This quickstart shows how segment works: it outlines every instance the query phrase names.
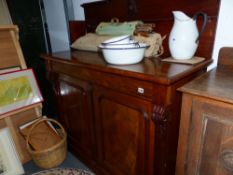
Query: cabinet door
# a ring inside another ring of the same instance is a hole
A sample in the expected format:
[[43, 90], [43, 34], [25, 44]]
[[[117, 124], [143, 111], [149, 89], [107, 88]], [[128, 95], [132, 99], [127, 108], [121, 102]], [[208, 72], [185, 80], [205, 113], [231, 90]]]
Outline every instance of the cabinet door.
[[59, 115], [60, 119], [65, 126], [68, 134], [68, 137], [71, 149], [78, 153], [78, 155], [86, 158], [90, 157], [91, 159], [93, 153], [94, 147], [93, 149], [94, 144], [93, 129], [92, 125], [93, 125], [92, 117], [91, 92], [91, 85], [84, 81], [78, 79], [74, 79], [70, 77], [63, 75], [59, 75], [58, 82], [58, 87]]
[[104, 169], [108, 171], [108, 174], [125, 175], [149, 175], [151, 173], [148, 167], [152, 161], [150, 158], [153, 154], [154, 136], [150, 134], [154, 133], [154, 128], [150, 119], [151, 113], [151, 103], [147, 101], [111, 90], [99, 87], [94, 87], [94, 99], [96, 119], [96, 133], [98, 149], [98, 162]]
[[[226, 103], [213, 101], [205, 99], [194, 98], [192, 101], [192, 108], [188, 122], [188, 135], [186, 144], [187, 146], [184, 157], [186, 157], [184, 163], [183, 173], [179, 174], [196, 175], [196, 174], [203, 175], [233, 175], [233, 106]], [[187, 117], [186, 115], [181, 117]], [[178, 156], [180, 153], [178, 151]], [[181, 124], [184, 126], [184, 123]]]

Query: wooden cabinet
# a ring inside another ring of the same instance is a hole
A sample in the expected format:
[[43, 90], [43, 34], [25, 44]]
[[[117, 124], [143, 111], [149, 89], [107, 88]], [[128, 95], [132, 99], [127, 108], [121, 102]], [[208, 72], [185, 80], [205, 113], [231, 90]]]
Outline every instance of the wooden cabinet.
[[101, 54], [89, 52], [76, 51], [71, 53], [67, 52], [56, 53], [49, 55], [42, 55], [47, 64], [47, 69], [50, 76], [50, 80], [53, 84], [57, 99], [60, 120], [65, 126], [68, 132], [70, 150], [89, 166], [96, 174], [107, 175], [151, 175], [153, 174], [166, 175], [174, 174], [178, 136], [181, 94], [175, 90], [188, 81], [203, 73], [210, 62], [210, 59], [196, 65], [188, 65], [164, 63], [159, 59], [148, 58], [137, 64], [120, 66], [106, 64]]
[[[192, 120], [186, 127], [188, 126], [188, 137], [186, 152], [187, 157], [185, 161], [186, 167], [184, 172], [177, 172], [177, 174], [185, 174], [192, 175], [196, 174], [205, 175], [209, 174], [214, 175], [228, 175], [232, 174], [233, 170], [232, 158], [233, 154], [233, 140], [232, 142], [233, 134], [233, 106], [222, 102], [207, 99], [197, 98], [195, 97], [191, 99], [192, 101], [192, 114], [189, 116], [192, 117], [185, 120]], [[190, 98], [185, 95], [184, 99], [184, 103], [188, 103]], [[184, 164], [182, 162], [178, 161], [180, 164]]]
[[[195, 175], [197, 174], [202, 175], [228, 175], [233, 174], [233, 79], [231, 75], [233, 74], [233, 69], [228, 66], [233, 66], [233, 64], [226, 66], [219, 64], [218, 68], [209, 72], [184, 86], [180, 89], [183, 93], [182, 110], [181, 117], [180, 132], [176, 168], [176, 175]], [[226, 60], [224, 63], [231, 63]], [[232, 56], [227, 58], [232, 58]]]
[[63, 74], [53, 73], [51, 78], [53, 77], [54, 81], [53, 83], [56, 94], [57, 102], [58, 106], [59, 118], [68, 133], [68, 138], [70, 143], [70, 147], [76, 151], [81, 155], [89, 159], [92, 159], [94, 154], [94, 147], [93, 126], [93, 121], [91, 99], [92, 88], [89, 83], [78, 79], [74, 79]]

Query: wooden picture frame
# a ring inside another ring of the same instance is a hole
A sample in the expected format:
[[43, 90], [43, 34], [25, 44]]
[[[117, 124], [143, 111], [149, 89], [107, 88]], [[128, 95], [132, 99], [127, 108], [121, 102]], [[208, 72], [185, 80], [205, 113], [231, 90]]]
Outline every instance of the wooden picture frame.
[[36, 80], [35, 77], [34, 73], [32, 69], [23, 69], [25, 70], [21, 70], [0, 74], [0, 116], [6, 113], [22, 108], [38, 103], [42, 102], [43, 100], [41, 93]]
[[0, 174], [7, 175], [17, 174], [18, 175], [24, 174], [24, 170], [20, 160], [17, 152], [12, 138], [10, 132], [8, 128], [7, 127], [0, 130]]

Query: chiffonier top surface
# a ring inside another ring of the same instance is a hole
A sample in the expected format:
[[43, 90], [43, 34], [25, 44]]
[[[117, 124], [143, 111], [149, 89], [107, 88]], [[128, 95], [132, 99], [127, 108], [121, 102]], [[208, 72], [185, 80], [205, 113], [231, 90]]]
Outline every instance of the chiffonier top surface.
[[219, 67], [215, 69], [208, 72], [200, 77], [197, 78], [193, 81], [185, 85], [179, 89], [183, 92], [214, 99], [226, 102], [233, 103], [233, 70], [223, 67]]
[[66, 51], [68, 52], [60, 52], [49, 54], [42, 54], [41, 57], [47, 60], [53, 61], [66, 64], [73, 65], [79, 67], [84, 67], [89, 69], [93, 69], [98, 71], [105, 72], [112, 74], [116, 74], [122, 76], [132, 77], [138, 79], [144, 80], [167, 85], [173, 83], [201, 70], [206, 68], [208, 64], [210, 64], [212, 60], [208, 59], [198, 64], [194, 65], [181, 64], [171, 63], [167, 63], [163, 62], [160, 58], [146, 58], [141, 62], [137, 64], [129, 65], [114, 65], [106, 63], [101, 53], [90, 52], [84, 51], [70, 51], [72, 52]]
[[218, 67], [206, 73], [192, 81], [181, 87], [181, 88], [178, 89], [183, 92], [214, 99], [230, 103], [233, 103], [233, 48], [222, 48], [219, 55]]

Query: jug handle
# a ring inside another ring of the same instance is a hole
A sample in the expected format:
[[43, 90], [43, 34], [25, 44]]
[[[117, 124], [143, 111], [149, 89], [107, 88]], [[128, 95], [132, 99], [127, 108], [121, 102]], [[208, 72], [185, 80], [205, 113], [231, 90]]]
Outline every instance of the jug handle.
[[197, 43], [199, 40], [201, 35], [204, 31], [208, 21], [208, 17], [206, 13], [202, 12], [198, 12], [194, 14], [193, 19], [196, 20], [198, 16], [203, 16], [204, 22], [203, 20], [203, 24], [200, 31], [198, 36], [195, 42]]

